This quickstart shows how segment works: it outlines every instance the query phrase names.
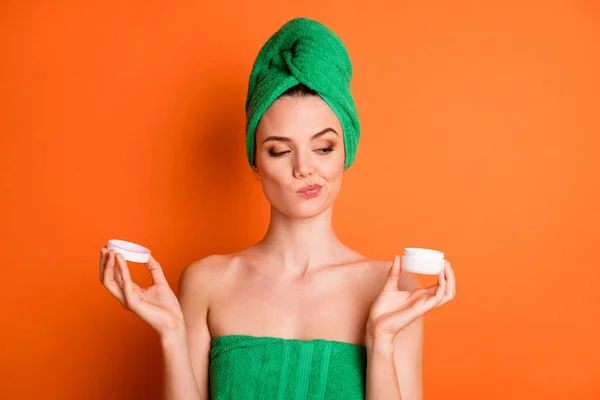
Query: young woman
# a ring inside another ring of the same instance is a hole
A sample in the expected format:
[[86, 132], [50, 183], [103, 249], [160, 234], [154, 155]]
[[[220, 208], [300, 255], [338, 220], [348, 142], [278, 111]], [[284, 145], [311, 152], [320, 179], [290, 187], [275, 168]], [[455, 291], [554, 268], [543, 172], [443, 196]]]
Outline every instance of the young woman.
[[372, 260], [344, 245], [332, 229], [333, 204], [341, 188], [343, 173], [355, 159], [359, 135], [358, 117], [350, 91], [351, 64], [344, 44], [332, 31], [316, 21], [300, 18], [289, 21], [268, 40], [258, 55], [251, 73], [246, 104], [248, 160], [271, 206], [270, 226], [261, 241], [234, 254], [209, 256], [186, 267], [180, 278], [178, 298], [171, 290], [158, 263], [153, 257], [146, 265], [153, 278], [153, 285], [143, 290], [132, 281], [124, 257], [102, 247], [100, 261], [100, 279], [109, 292], [159, 333], [164, 357], [164, 397], [168, 399], [238, 399], [417, 399], [422, 399], [423, 314], [450, 301], [455, 295], [455, 276], [448, 262], [436, 285], [422, 289], [415, 276], [402, 270], [398, 255], [392, 262]]

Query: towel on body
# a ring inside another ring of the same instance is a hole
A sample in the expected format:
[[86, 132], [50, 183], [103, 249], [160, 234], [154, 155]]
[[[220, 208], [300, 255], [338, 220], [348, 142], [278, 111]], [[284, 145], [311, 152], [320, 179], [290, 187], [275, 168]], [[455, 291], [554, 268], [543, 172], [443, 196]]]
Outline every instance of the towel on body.
[[286, 339], [271, 337], [261, 337], [242, 335], [229, 335], [212, 338], [209, 356], [209, 371], [211, 400], [271, 399], [276, 400], [363, 400], [365, 395], [366, 371], [366, 347], [349, 343], [319, 339], [311, 340]]

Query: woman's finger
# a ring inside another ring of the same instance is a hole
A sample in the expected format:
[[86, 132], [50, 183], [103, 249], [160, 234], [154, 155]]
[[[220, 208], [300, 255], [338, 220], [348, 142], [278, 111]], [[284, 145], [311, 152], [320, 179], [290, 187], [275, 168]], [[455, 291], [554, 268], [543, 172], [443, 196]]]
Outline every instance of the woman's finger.
[[456, 295], [456, 285], [455, 274], [450, 262], [448, 262], [449, 272], [449, 287], [451, 284], [451, 289], [450, 293], [452, 300]]
[[124, 285], [123, 283], [122, 272], [120, 268], [118, 262], [115, 266], [114, 279], [116, 283], [119, 287], [121, 289], [123, 289]]
[[445, 295], [445, 297], [447, 301], [451, 300], [454, 296], [455, 292], [455, 284], [453, 272], [451, 267], [450, 262], [446, 262], [446, 266], [445, 267], [446, 271], [447, 287]]
[[126, 305], [131, 309], [135, 308], [137, 305], [135, 296], [134, 291], [134, 287], [127, 264], [124, 258], [121, 254], [117, 254], [116, 256], [121, 272], [123, 280], [123, 289]]
[[151, 254], [149, 260], [145, 265], [147, 269], [151, 274], [154, 284], [162, 284], [167, 282], [160, 264], [156, 260]]
[[111, 295], [113, 295], [119, 302], [123, 307], [126, 307], [124, 295], [122, 289], [118, 287], [115, 283], [114, 283], [107, 286], [105, 286]]
[[103, 282], [105, 266], [106, 264], [106, 254], [108, 253], [107, 249], [104, 247], [100, 249], [99, 268], [100, 281]]
[[392, 290], [398, 290], [398, 282], [400, 275], [401, 268], [400, 267], [400, 258], [397, 254], [394, 258], [393, 263], [388, 273], [388, 275], [383, 288], [383, 291]]
[[439, 282], [437, 283], [432, 285], [425, 288], [421, 288], [414, 290], [415, 295], [419, 297], [424, 297], [422, 296], [429, 297], [434, 296], [437, 291], [439, 287]]
[[454, 295], [454, 282], [450, 264], [449, 262], [446, 262], [444, 270], [444, 276], [446, 280], [446, 289], [443, 296], [442, 301], [437, 304], [436, 307], [440, 307], [448, 302], [453, 299]]
[[125, 300], [123, 292], [121, 288], [117, 284], [114, 279], [114, 265], [115, 261], [114, 252], [108, 251], [105, 256], [106, 257], [105, 268], [103, 279], [103, 284], [112, 295], [120, 302], [122, 306], [125, 306]]
[[106, 252], [104, 266], [103, 271], [102, 282], [106, 287], [110, 282], [114, 282], [114, 266], [115, 262], [114, 257], [114, 251], [110, 250]]
[[437, 291], [435, 295], [438, 301], [442, 301], [446, 292], [447, 284], [446, 274], [445, 270], [441, 272], [440, 277], [441, 281], [440, 282], [440, 286]]
[[438, 276], [438, 286], [434, 295], [428, 298], [425, 302], [427, 307], [426, 308], [430, 309], [436, 306], [444, 299], [444, 295], [446, 291], [447, 284], [445, 276], [445, 271], [441, 271]]

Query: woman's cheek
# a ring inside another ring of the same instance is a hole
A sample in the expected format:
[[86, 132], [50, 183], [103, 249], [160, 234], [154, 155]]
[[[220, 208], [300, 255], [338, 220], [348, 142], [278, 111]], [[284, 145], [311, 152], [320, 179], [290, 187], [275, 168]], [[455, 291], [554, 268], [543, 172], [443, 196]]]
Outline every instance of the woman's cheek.
[[325, 165], [325, 170], [327, 175], [330, 176], [336, 176], [341, 173], [343, 172], [344, 165], [344, 161], [343, 157], [342, 157], [336, 156], [338, 157], [331, 157], [331, 158]]
[[281, 166], [271, 163], [263, 169], [261, 176], [262, 175], [263, 180], [267, 180], [276, 183], [278, 183], [283, 180], [283, 177], [285, 169]]

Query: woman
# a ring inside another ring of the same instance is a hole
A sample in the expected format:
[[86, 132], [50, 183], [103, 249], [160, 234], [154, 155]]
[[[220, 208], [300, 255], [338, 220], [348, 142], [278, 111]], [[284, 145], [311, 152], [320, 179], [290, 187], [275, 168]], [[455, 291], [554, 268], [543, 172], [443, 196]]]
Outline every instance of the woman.
[[180, 278], [178, 299], [171, 290], [156, 259], [151, 258], [146, 265], [153, 278], [153, 286], [143, 290], [133, 283], [123, 256], [101, 249], [100, 280], [122, 305], [139, 316], [159, 332], [164, 357], [165, 399], [209, 399], [261, 399], [364, 399], [422, 399], [422, 354], [423, 330], [422, 315], [455, 297], [454, 275], [449, 262], [433, 287], [421, 288], [414, 274], [402, 272], [398, 255], [393, 262], [372, 260], [345, 246], [332, 230], [332, 206], [341, 187], [343, 171], [353, 163], [359, 138], [358, 117], [350, 91], [351, 64], [344, 44], [332, 31], [316, 21], [300, 18], [288, 22], [265, 43], [253, 66], [246, 103], [248, 160], [271, 206], [270, 224], [263, 240], [235, 254], [210, 256], [187, 266]]

